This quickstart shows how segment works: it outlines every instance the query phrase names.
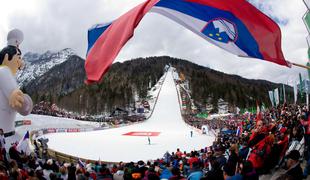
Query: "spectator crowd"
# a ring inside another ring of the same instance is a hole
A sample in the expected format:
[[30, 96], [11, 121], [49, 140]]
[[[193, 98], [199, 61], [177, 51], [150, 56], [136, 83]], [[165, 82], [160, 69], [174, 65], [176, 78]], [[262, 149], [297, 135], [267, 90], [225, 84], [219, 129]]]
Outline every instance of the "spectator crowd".
[[40, 103], [34, 105], [32, 112], [32, 114], [46, 115], [51, 116], [66, 118], [74, 119], [84, 121], [90, 121], [99, 122], [101, 125], [101, 127], [116, 127], [120, 125], [126, 125], [138, 122], [141, 122], [145, 120], [145, 116], [135, 115], [130, 115], [123, 113], [124, 114], [117, 113], [120, 115], [115, 115], [117, 110], [114, 111], [110, 116], [106, 117], [98, 117], [87, 115], [80, 115], [75, 113], [69, 112], [65, 110], [60, 108], [55, 104], [45, 101], [38, 102]]
[[213, 120], [208, 122], [209, 127], [219, 129], [218, 133], [215, 140], [211, 146], [203, 147], [199, 150], [194, 150], [187, 152], [178, 149], [174, 152], [166, 152], [162, 158], [147, 161], [137, 160], [137, 162], [120, 162], [116, 164], [106, 164], [99, 161], [95, 162], [84, 162], [78, 159], [76, 163], [60, 162], [45, 154], [44, 156], [40, 153], [41, 143], [36, 141], [34, 142], [35, 150], [29, 157], [22, 152], [17, 151], [15, 143], [7, 150], [3, 148], [5, 143], [5, 138], [0, 130], [0, 179], [35, 180], [67, 180], [99, 180], [104, 179], [129, 180], [133, 179], [140, 180], [167, 179], [172, 180], [183, 179], [196, 180], [200, 179], [213, 180], [254, 180], [265, 174], [271, 174], [278, 170], [282, 170], [277, 179], [295, 179], [297, 180], [306, 178], [310, 172], [310, 117], [308, 108], [300, 105], [289, 105], [285, 104], [275, 108], [271, 108], [256, 114], [243, 114], [237, 115], [225, 120]]

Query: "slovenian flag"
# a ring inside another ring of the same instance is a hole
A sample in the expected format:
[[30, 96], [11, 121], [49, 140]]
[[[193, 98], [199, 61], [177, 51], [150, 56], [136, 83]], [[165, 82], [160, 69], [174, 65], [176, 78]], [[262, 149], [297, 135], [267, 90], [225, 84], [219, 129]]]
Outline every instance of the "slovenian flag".
[[27, 131], [24, 136], [19, 142], [16, 147], [17, 151], [21, 153], [22, 152], [26, 154], [26, 155], [30, 155], [32, 150], [31, 149], [29, 143], [30, 143], [29, 136], [29, 131]]
[[79, 158], [78, 160], [78, 164], [80, 168], [85, 168], [85, 166], [86, 166], [84, 162]]
[[236, 132], [236, 136], [240, 136], [243, 132], [242, 124], [240, 127], [239, 125]]
[[261, 59], [285, 66], [291, 66], [284, 58], [281, 48], [281, 33], [280, 29], [276, 23], [245, 0], [165, 0], [148, 0], [132, 9], [111, 23], [96, 25], [89, 29], [88, 34], [88, 49], [85, 67], [88, 83], [99, 81], [103, 75], [109, 68], [121, 49], [134, 34], [134, 30], [146, 13], [150, 11], [158, 13], [180, 24], [211, 43], [236, 55], [243, 57], [251, 57]]

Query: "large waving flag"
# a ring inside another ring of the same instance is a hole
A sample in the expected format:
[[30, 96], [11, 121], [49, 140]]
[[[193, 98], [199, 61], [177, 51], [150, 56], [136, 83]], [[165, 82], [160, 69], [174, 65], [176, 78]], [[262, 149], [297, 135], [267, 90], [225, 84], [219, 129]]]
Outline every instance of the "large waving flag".
[[211, 43], [236, 55], [244, 57], [251, 57], [266, 60], [281, 65], [290, 66], [284, 57], [281, 48], [281, 31], [277, 24], [245, 0], [157, 0], [149, 0], [134, 8], [111, 23], [93, 26], [95, 27], [89, 29], [88, 36], [89, 43], [85, 66], [88, 82], [96, 82], [100, 80], [103, 75], [108, 69], [125, 43], [133, 36], [134, 30], [146, 13], [150, 11], [158, 13], [163, 15], [182, 25]]

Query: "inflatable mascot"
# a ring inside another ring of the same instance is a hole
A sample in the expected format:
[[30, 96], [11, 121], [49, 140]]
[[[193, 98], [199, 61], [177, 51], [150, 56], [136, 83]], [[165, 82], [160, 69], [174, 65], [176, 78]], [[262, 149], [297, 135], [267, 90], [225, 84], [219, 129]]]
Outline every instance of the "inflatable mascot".
[[[14, 29], [8, 33], [7, 39], [8, 41], [7, 46], [1, 50], [0, 55], [0, 129], [3, 129], [4, 135], [9, 140], [15, 133], [15, 120], [17, 112], [24, 116], [30, 114], [33, 107], [33, 103], [30, 97], [26, 94], [25, 94], [20, 90], [16, 81], [16, 75], [17, 71], [23, 67], [23, 62], [21, 56], [21, 52], [19, 48], [20, 43], [23, 41], [23, 32], [17, 29]], [[11, 140], [14, 141], [14, 139]]]

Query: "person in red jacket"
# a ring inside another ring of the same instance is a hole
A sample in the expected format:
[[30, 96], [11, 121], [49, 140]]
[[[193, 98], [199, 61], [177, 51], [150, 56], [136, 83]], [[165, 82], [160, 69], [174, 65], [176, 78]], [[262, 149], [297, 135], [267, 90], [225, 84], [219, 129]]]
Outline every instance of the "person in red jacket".
[[275, 135], [271, 134], [270, 135], [266, 137], [254, 146], [248, 158], [248, 160], [252, 162], [253, 166], [257, 171], [257, 172], [261, 172], [262, 169], [263, 171], [264, 163], [264, 162], [270, 153], [274, 142], [274, 136]]
[[199, 160], [195, 153], [193, 152], [191, 152], [190, 158], [188, 160], [188, 164], [190, 165], [190, 169], [192, 169], [192, 166], [194, 162], [197, 162], [198, 164]]
[[285, 127], [282, 127], [280, 130], [280, 138], [278, 142], [277, 143], [280, 149], [280, 161], [282, 160], [285, 155], [286, 151], [288, 147], [289, 141], [287, 130]]
[[252, 130], [252, 133], [248, 142], [248, 146], [252, 148], [254, 146], [266, 137], [268, 131], [266, 127], [264, 127], [263, 121], [259, 120], [258, 122], [257, 120], [256, 128]]
[[176, 154], [176, 155], [179, 159], [182, 158], [183, 153], [181, 152], [179, 148], [177, 148], [177, 150], [175, 154]]

